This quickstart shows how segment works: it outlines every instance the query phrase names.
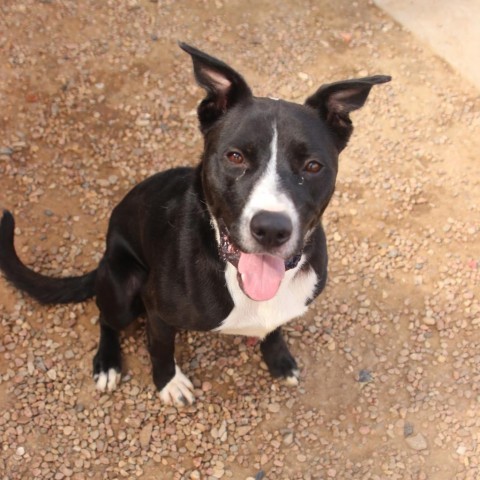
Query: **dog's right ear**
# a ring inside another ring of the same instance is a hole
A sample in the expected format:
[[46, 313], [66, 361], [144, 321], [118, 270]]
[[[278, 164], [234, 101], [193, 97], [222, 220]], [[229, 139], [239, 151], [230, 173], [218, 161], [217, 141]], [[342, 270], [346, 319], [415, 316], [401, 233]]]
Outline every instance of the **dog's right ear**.
[[179, 46], [192, 57], [195, 79], [200, 86], [206, 90], [207, 94], [206, 98], [201, 102], [198, 108], [198, 113], [200, 124], [202, 131], [206, 131], [211, 126], [229, 109], [239, 102], [252, 97], [252, 93], [249, 87], [241, 75], [220, 60], [216, 59], [193, 47], [184, 43], [179, 43]]

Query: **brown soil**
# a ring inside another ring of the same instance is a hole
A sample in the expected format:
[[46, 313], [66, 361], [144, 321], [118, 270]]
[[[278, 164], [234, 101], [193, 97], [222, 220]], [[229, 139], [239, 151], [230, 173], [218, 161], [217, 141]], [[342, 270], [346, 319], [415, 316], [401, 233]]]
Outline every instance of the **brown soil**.
[[177, 40], [187, 41], [227, 61], [244, 75], [257, 95], [281, 97], [300, 102], [324, 82], [377, 73], [392, 74], [393, 83], [374, 89], [366, 107], [354, 115], [356, 131], [342, 158], [337, 191], [325, 217], [330, 253], [330, 281], [307, 315], [285, 328], [302, 370], [301, 386], [294, 391], [268, 378], [257, 348], [247, 345], [244, 339], [201, 334], [181, 334], [178, 360], [196, 387], [197, 403], [181, 411], [161, 405], [152, 387], [142, 324], [124, 334], [125, 376], [119, 390], [107, 396], [96, 393], [89, 373], [97, 339], [95, 302], [65, 307], [41, 307], [0, 281], [0, 470], [2, 479], [123, 478], [164, 479], [226, 478], [309, 479], [475, 479], [479, 477], [480, 379], [480, 213], [480, 103], [478, 91], [368, 1], [186, 1], [4, 0], [0, 6], [0, 205], [15, 212], [17, 223], [16, 245], [23, 261], [50, 275], [77, 274], [92, 269], [101, 257], [108, 214], [132, 185], [156, 171], [173, 166], [196, 164], [201, 150], [194, 109], [202, 94], [193, 82], [189, 58], [175, 45]]

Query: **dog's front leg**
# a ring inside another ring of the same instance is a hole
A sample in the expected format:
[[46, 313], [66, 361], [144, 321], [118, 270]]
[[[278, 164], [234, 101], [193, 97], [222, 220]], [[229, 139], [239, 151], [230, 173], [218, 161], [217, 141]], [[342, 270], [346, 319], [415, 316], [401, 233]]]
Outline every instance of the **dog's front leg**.
[[193, 403], [194, 399], [192, 383], [182, 372], [175, 361], [174, 354], [176, 330], [166, 324], [157, 315], [149, 314], [147, 324], [148, 348], [151, 357], [153, 381], [159, 392], [161, 400], [166, 404], [170, 404], [181, 406]]
[[282, 335], [281, 328], [278, 328], [267, 335], [260, 346], [264, 361], [265, 361], [272, 376], [276, 378], [280, 377], [285, 379], [286, 383], [293, 386], [298, 385], [299, 371], [295, 360], [288, 348]]

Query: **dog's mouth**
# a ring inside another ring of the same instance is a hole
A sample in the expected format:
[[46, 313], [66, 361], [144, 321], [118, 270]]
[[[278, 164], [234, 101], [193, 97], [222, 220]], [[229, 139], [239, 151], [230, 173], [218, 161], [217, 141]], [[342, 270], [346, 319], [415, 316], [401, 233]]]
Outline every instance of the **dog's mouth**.
[[301, 257], [301, 252], [286, 260], [278, 256], [262, 253], [248, 253], [241, 251], [239, 247], [233, 242], [226, 226], [220, 221], [220, 239], [219, 252], [220, 256], [223, 260], [232, 264], [237, 270], [237, 279], [242, 290], [250, 299], [257, 301], [264, 301], [269, 300], [275, 296], [279, 289], [286, 271], [296, 267]]

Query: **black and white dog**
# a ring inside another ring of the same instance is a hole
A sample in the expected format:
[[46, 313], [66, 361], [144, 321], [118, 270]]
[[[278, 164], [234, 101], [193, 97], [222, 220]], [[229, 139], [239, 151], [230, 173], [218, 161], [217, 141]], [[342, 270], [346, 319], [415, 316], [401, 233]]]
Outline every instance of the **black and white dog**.
[[243, 77], [224, 63], [186, 44], [180, 47], [191, 55], [196, 81], [208, 93], [198, 107], [199, 124], [204, 137], [204, 149], [200, 164], [195, 168], [176, 168], [154, 175], [133, 188], [113, 211], [109, 225], [105, 253], [97, 269], [80, 277], [52, 278], [36, 273], [21, 262], [14, 249], [14, 221], [11, 212], [4, 211], [0, 226], [0, 268], [11, 283], [43, 304], [79, 302], [95, 296], [100, 313], [100, 341], [93, 363], [93, 374], [98, 390], [113, 390], [121, 379], [121, 357], [119, 332], [140, 315], [146, 314], [148, 343], [153, 369], [153, 380], [163, 402], [182, 405], [193, 401], [193, 386], [174, 361], [174, 346], [177, 329], [188, 329], [260, 337], [263, 357], [272, 375], [296, 385], [298, 377], [297, 365], [282, 337], [281, 325], [305, 313], [309, 304], [324, 289], [327, 273], [327, 247], [320, 219], [334, 192], [339, 154], [345, 147], [353, 129], [349, 113], [363, 106], [372, 86], [390, 81], [389, 76], [377, 76], [343, 81], [322, 86], [301, 105], [285, 101], [254, 97]]

